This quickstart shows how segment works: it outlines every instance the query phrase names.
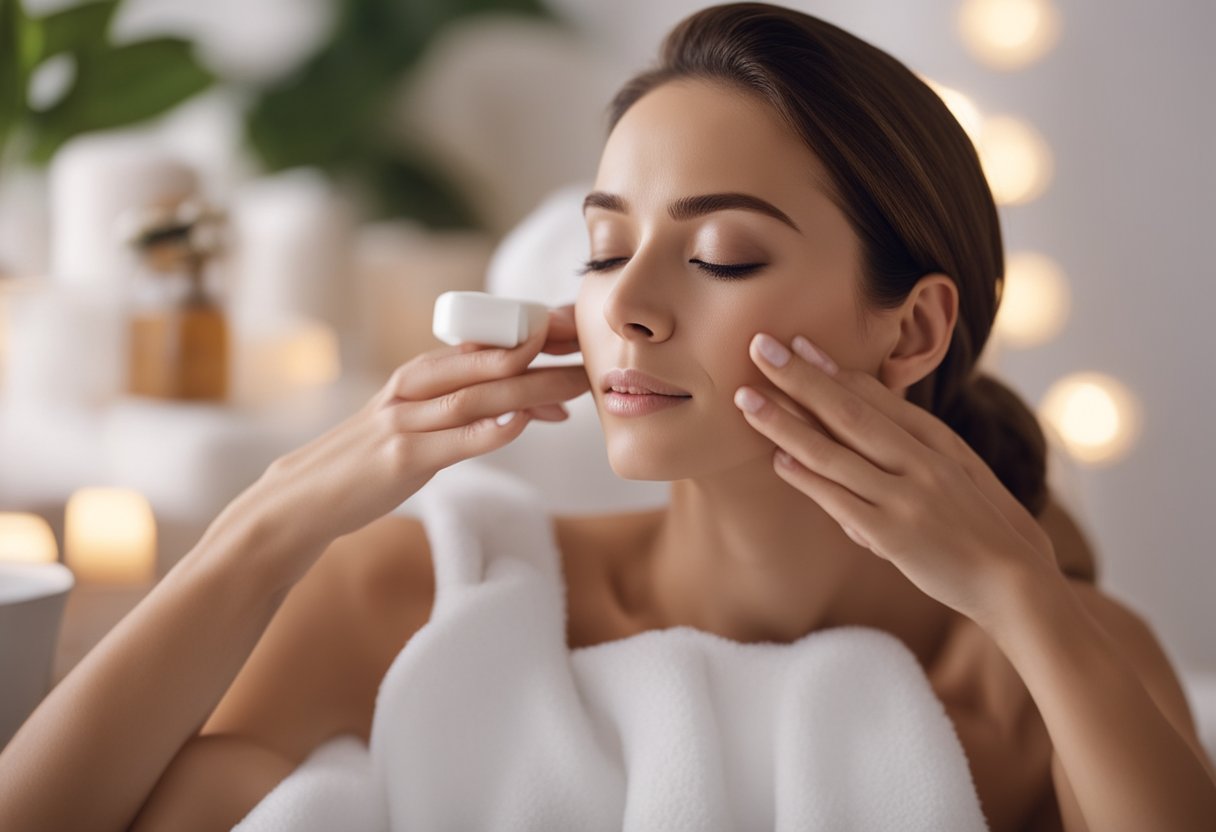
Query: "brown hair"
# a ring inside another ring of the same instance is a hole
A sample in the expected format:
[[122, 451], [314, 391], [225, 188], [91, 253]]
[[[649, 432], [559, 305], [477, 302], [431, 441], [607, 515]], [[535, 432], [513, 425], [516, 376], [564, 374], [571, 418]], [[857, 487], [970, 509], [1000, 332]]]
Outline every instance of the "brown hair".
[[608, 114], [609, 133], [632, 104], [665, 81], [688, 78], [722, 82], [762, 97], [827, 166], [834, 200], [860, 238], [862, 257], [858, 304], [862, 329], [864, 307], [892, 308], [901, 304], [921, 277], [938, 271], [951, 277], [958, 288], [960, 309], [948, 351], [934, 372], [908, 388], [907, 399], [937, 415], [976, 450], [1012, 494], [1036, 517], [1048, 503], [1045, 436], [1034, 414], [1013, 390], [976, 369], [976, 361], [991, 332], [1004, 280], [1003, 243], [996, 206], [972, 141], [939, 96], [900, 61], [844, 30], [805, 13], [763, 3], [747, 2], [711, 6], [684, 18], [664, 39], [658, 64], [627, 81], [611, 102]]

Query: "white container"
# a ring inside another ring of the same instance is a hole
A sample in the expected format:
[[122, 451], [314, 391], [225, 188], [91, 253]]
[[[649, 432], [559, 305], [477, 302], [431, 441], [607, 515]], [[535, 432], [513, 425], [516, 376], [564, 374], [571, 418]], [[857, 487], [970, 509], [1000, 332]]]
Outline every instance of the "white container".
[[55, 651], [68, 593], [74, 584], [73, 573], [63, 564], [0, 563], [0, 666], [3, 682], [0, 686], [0, 747], [5, 746], [50, 689]]

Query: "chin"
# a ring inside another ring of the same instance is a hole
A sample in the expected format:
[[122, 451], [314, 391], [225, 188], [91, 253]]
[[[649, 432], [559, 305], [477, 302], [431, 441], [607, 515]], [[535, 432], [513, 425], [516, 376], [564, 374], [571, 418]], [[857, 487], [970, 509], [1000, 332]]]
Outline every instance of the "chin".
[[755, 436], [730, 436], [727, 430], [679, 431], [674, 435], [665, 431], [646, 431], [632, 424], [622, 424], [605, 430], [606, 451], [610, 468], [620, 479], [646, 481], [672, 481], [701, 477], [735, 467], [757, 457], [765, 452], [765, 441]]
[[628, 480], [651, 481], [672, 481], [690, 476], [685, 466], [678, 457], [685, 456], [669, 442], [656, 437], [657, 442], [638, 441], [637, 437], [619, 436], [607, 438], [607, 453], [609, 465], [618, 478]]

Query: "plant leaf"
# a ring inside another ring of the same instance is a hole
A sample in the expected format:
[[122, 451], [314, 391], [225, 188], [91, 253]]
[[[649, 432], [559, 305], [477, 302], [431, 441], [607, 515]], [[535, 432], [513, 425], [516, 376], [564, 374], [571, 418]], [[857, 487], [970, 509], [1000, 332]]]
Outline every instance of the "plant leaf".
[[215, 78], [194, 60], [191, 42], [175, 38], [158, 38], [102, 51], [77, 53], [76, 82], [62, 100], [45, 112], [30, 114], [35, 131], [34, 160], [45, 164], [63, 142], [77, 134], [135, 123], [161, 114], [212, 84]]
[[99, 51], [106, 48], [108, 30], [120, 0], [97, 0], [52, 13], [38, 20], [41, 30], [39, 48], [27, 57], [33, 62], [26, 68], [31, 69], [42, 61], [66, 51]]
[[29, 23], [16, 0], [0, 0], [0, 161], [4, 157], [3, 150], [9, 134], [14, 131], [25, 109], [25, 81], [21, 58], [21, 46], [24, 29]]
[[251, 146], [270, 171], [300, 166], [317, 166], [335, 175], [352, 177], [377, 198], [377, 211], [386, 216], [408, 215], [433, 226], [477, 225], [476, 220], [456, 189], [446, 182], [440, 170], [406, 148], [385, 149], [385, 115], [401, 82], [442, 29], [459, 18], [483, 12], [513, 13], [551, 19], [553, 15], [540, 0], [342, 0], [334, 31], [328, 43], [297, 72], [264, 92], [247, 114], [246, 131]]
[[374, 203], [371, 207], [375, 218], [412, 217], [431, 229], [453, 229], [480, 228], [483, 223], [465, 196], [451, 184], [439, 168], [424, 155], [407, 150], [371, 159], [363, 179], [372, 185]]

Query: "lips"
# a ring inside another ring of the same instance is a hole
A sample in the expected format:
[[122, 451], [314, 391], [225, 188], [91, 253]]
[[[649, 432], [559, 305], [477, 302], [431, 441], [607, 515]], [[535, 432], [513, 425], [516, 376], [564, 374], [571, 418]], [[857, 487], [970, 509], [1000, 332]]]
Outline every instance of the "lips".
[[658, 378], [633, 368], [617, 368], [605, 373], [600, 384], [603, 392], [615, 391], [623, 394], [636, 395], [660, 395], [678, 397], [691, 397], [688, 392]]

